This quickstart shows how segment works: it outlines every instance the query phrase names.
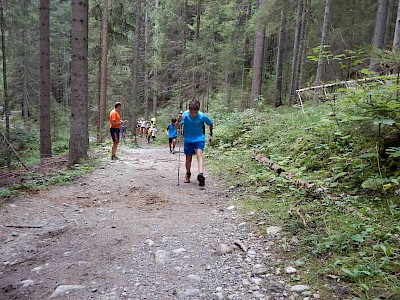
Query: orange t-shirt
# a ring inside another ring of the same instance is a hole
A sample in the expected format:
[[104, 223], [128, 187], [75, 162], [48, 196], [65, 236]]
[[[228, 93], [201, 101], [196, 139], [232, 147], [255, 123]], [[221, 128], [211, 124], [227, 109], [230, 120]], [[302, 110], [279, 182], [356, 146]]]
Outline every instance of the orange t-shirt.
[[110, 128], [120, 128], [121, 124], [120, 123], [116, 125], [113, 125], [113, 121], [116, 122], [120, 122], [120, 116], [118, 112], [113, 109], [110, 113]]

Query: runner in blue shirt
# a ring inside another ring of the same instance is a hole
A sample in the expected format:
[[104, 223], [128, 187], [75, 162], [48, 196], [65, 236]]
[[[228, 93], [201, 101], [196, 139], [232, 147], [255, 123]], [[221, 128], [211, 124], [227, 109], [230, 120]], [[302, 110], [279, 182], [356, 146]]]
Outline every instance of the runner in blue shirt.
[[210, 140], [212, 140], [213, 128], [213, 121], [205, 114], [199, 111], [200, 102], [195, 99], [190, 101], [189, 106], [189, 110], [183, 113], [180, 125], [184, 125], [183, 126], [184, 152], [186, 156], [186, 175], [184, 181], [186, 183], [190, 183], [192, 158], [193, 154], [196, 154], [198, 163], [198, 174], [197, 179], [199, 182], [199, 186], [205, 186], [204, 167], [204, 162], [203, 151], [205, 144], [205, 123], [209, 126], [210, 133], [209, 131]]
[[175, 147], [177, 139], [178, 131], [177, 133], [176, 126], [177, 120], [176, 118], [172, 118], [171, 122], [168, 126], [166, 130], [166, 133], [169, 140], [169, 145], [170, 153], [174, 154], [175, 152]]

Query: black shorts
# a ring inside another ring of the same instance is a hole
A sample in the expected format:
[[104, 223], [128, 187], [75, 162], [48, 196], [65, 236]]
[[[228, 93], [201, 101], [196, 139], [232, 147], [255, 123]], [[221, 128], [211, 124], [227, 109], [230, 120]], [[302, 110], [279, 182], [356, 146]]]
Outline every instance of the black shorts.
[[175, 138], [176, 140], [176, 137], [171, 137], [173, 138], [169, 138], [169, 143], [172, 143]]
[[120, 129], [118, 128], [110, 128], [110, 131], [113, 142], [119, 142], [120, 138]]

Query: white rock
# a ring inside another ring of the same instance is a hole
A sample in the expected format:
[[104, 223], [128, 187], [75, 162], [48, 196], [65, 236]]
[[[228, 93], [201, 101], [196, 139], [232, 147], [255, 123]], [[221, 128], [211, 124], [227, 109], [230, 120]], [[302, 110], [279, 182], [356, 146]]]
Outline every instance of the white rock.
[[312, 295], [311, 291], [307, 291], [309, 290], [302, 292], [301, 295], [303, 296], [307, 296], [308, 297]]
[[199, 275], [191, 274], [190, 274], [186, 277], [190, 280], [199, 282], [197, 281], [201, 281], [201, 277]]
[[225, 209], [229, 210], [232, 210], [236, 207], [234, 206], [230, 206]]
[[242, 226], [246, 225], [246, 222], [241, 222], [243, 223], [238, 224], [238, 227], [242, 227]]
[[179, 248], [172, 251], [174, 254], [180, 254], [187, 251], [185, 248]]
[[198, 289], [189, 289], [184, 292], [184, 296], [189, 297], [196, 297], [200, 295], [200, 290]]
[[316, 299], [320, 299], [320, 294], [313, 294], [313, 298]]
[[255, 275], [259, 275], [267, 273], [267, 268], [263, 265], [261, 264], [257, 264], [253, 266], [253, 271], [251, 272]]
[[295, 285], [291, 287], [290, 290], [291, 291], [296, 292], [300, 292], [300, 293], [306, 290], [308, 290], [311, 288], [307, 285]]
[[251, 280], [254, 284], [258, 285], [262, 285], [261, 284], [263, 280], [260, 278], [252, 278]]
[[156, 243], [154, 241], [150, 239], [146, 239], [145, 242], [150, 248], [152, 246]]
[[28, 287], [34, 285], [34, 281], [32, 280], [24, 280], [19, 283], [23, 286], [21, 287]]
[[298, 272], [296, 271], [298, 270], [293, 267], [290, 266], [286, 268], [285, 271], [287, 274], [292, 274]]
[[229, 253], [233, 252], [232, 251], [232, 247], [229, 246], [229, 245], [221, 243], [221, 244], [218, 245], [216, 249], [216, 253], [219, 255], [223, 255]]
[[253, 294], [253, 296], [257, 299], [266, 299], [264, 298], [265, 296], [263, 294], [258, 291], [255, 291]]
[[224, 294], [220, 292], [218, 293], [213, 294], [212, 299], [213, 300], [221, 300], [225, 299]]
[[252, 250], [249, 250], [247, 253], [248, 256], [251, 257], [255, 257], [256, 256], [256, 252]]
[[267, 234], [270, 235], [275, 235], [277, 234], [282, 230], [280, 226], [269, 226], [271, 227], [267, 227]]
[[78, 285], [62, 285], [58, 286], [50, 297], [51, 298], [56, 298], [56, 297], [64, 295], [67, 292], [75, 291], [78, 290], [86, 288], [84, 287], [86, 286]]
[[167, 251], [161, 250], [157, 250], [155, 253], [155, 262], [158, 264], [165, 264], [169, 257], [169, 253]]
[[47, 262], [45, 265], [39, 266], [31, 269], [31, 272], [34, 272], [38, 274], [48, 266]]

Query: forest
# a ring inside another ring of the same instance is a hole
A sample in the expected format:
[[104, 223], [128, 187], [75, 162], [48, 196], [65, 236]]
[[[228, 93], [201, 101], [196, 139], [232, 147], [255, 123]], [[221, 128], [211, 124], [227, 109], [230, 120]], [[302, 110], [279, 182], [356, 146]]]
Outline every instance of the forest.
[[[6, 197], [42, 185], [64, 182], [91, 168], [86, 165], [91, 152], [110, 144], [108, 114], [117, 101], [123, 103], [122, 118], [129, 120], [128, 137], [130, 147], [137, 147], [137, 119], [156, 117], [162, 128], [180, 111], [187, 109], [188, 101], [195, 98], [201, 101], [201, 111], [208, 113], [215, 120], [215, 139], [205, 156], [214, 175], [224, 177], [230, 185], [240, 187], [247, 208], [281, 220], [288, 232], [299, 234], [303, 259], [297, 263], [312, 270], [309, 281], [328, 282], [330, 286], [347, 286], [343, 299], [399, 299], [400, 213], [400, 1], [390, 0], [137, 0], [133, 1], [119, 0], [0, 0], [2, 74], [1, 78], [0, 195]], [[69, 170], [49, 178], [32, 171], [37, 164], [47, 165], [58, 159], [67, 162]], [[284, 243], [281, 251], [291, 254]]]

